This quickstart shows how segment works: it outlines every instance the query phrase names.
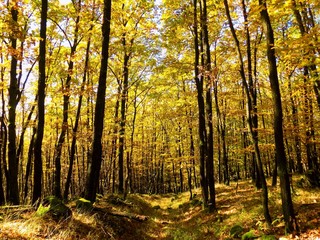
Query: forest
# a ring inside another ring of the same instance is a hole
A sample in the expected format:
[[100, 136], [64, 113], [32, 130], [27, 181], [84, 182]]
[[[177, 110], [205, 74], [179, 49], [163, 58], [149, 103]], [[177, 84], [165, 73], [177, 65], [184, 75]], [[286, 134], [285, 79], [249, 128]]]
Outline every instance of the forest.
[[[221, 201], [233, 199], [220, 195], [234, 192], [235, 196], [245, 187], [258, 198], [259, 220], [269, 229], [275, 224], [275, 218], [282, 222], [280, 233], [294, 235], [306, 229], [297, 216], [297, 190], [305, 191], [300, 198], [315, 193], [312, 204], [320, 201], [320, 140], [320, 57], [320, 3], [316, 0], [188, 0], [128, 0], [122, 1], [100, 0], [6, 0], [0, 3], [0, 107], [0, 210], [22, 206], [43, 207], [46, 201], [59, 201], [63, 206], [79, 198], [96, 206], [102, 198], [120, 196], [109, 201], [128, 207], [129, 215], [117, 213], [112, 215], [140, 221], [140, 215], [131, 217], [127, 201], [146, 201], [150, 198], [174, 196], [171, 204], [181, 195], [190, 203], [199, 203], [199, 209], [219, 221], [223, 205]], [[279, 208], [275, 215], [274, 204]], [[188, 239], [180, 236], [171, 239]], [[193, 237], [189, 239], [209, 239]]]

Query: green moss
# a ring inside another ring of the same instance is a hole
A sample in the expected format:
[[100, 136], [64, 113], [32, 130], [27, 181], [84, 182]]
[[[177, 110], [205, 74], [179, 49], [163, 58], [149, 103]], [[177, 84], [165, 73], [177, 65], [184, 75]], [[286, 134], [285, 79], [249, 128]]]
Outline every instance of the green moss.
[[246, 233], [242, 235], [241, 240], [247, 240], [254, 239], [258, 238], [258, 235], [257, 237], [253, 231], [248, 231], [250, 232], [246, 232]]

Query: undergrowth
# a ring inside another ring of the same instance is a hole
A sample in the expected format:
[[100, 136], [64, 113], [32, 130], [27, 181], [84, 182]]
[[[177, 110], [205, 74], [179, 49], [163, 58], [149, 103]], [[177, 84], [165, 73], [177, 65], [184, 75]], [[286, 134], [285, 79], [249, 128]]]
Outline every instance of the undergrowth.
[[194, 190], [196, 196], [193, 200], [189, 201], [189, 193], [157, 195], [139, 194], [128, 195], [127, 199], [123, 201], [122, 196], [112, 195], [101, 197], [89, 211], [78, 211], [75, 200], [67, 205], [72, 209], [72, 216], [57, 222], [52, 219], [39, 216], [35, 214], [35, 210], [29, 206], [13, 207], [4, 207], [0, 209], [0, 239], [58, 239], [62, 240], [85, 239], [178, 239], [184, 240], [205, 239], [245, 239], [250, 235], [264, 239], [320, 239], [320, 190], [299, 186], [300, 176], [294, 176], [293, 192], [292, 196], [297, 217], [301, 231], [299, 235], [292, 234], [284, 237], [284, 225], [281, 206], [279, 187], [269, 187], [269, 201], [270, 213], [273, 219], [272, 228], [267, 227], [263, 218], [261, 202], [261, 192], [255, 189], [249, 181], [238, 181], [238, 188], [234, 182], [229, 186], [216, 184], [216, 196], [217, 208], [215, 212], [210, 213], [202, 209], [201, 194], [199, 189]]

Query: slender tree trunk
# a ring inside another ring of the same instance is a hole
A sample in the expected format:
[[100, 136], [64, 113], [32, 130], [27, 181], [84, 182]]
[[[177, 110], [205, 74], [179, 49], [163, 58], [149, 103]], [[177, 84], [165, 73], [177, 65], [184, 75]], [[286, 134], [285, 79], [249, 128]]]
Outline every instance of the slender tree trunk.
[[228, 155], [227, 153], [226, 134], [225, 117], [224, 113], [222, 116], [221, 114], [221, 123], [220, 128], [221, 134], [222, 154], [223, 172], [223, 176], [224, 184], [226, 185], [230, 185], [229, 165]]
[[[72, 140], [70, 153], [69, 160], [69, 165], [66, 182], [64, 192], [63, 199], [67, 200], [69, 192], [69, 190], [72, 178], [73, 167], [74, 159], [75, 159], [76, 147], [77, 135], [80, 117], [81, 112], [84, 89], [87, 79], [87, 74], [89, 63], [90, 46], [91, 42], [91, 38], [90, 36], [87, 43], [85, 59], [85, 63], [82, 82], [81, 88], [80, 90], [81, 92], [79, 97], [77, 110], [74, 127], [73, 126]], [[90, 30], [92, 30], [93, 26], [92, 27], [91, 25]]]
[[[3, 165], [3, 164], [6, 160], [6, 152], [4, 152], [5, 147], [7, 143], [6, 140], [6, 132], [5, 128], [6, 128], [4, 121], [4, 117], [2, 114], [0, 121], [0, 205], [4, 205], [5, 203], [5, 197], [3, 185], [3, 172], [5, 172], [5, 169], [2, 169]], [[3, 113], [4, 115], [4, 112]]]
[[[227, 161], [224, 154], [223, 146], [225, 146], [225, 139], [223, 135], [223, 130], [224, 132], [223, 126], [223, 122], [222, 115], [220, 110], [218, 94], [218, 83], [216, 79], [214, 89], [215, 109], [216, 109], [217, 125], [217, 131], [218, 135], [217, 139], [218, 151], [218, 175], [219, 183], [222, 183], [222, 179], [224, 178], [226, 181], [226, 171], [223, 171], [223, 175], [224, 177], [222, 177], [222, 170], [221, 172], [222, 167], [222, 163], [223, 161], [223, 170], [228, 169], [226, 165], [225, 164]], [[221, 157], [224, 160], [222, 161], [221, 161]], [[215, 62], [215, 68], [216, 66], [216, 60]], [[222, 148], [222, 152], [221, 150]]]
[[27, 163], [26, 168], [25, 178], [24, 189], [24, 199], [25, 203], [28, 195], [29, 189], [29, 178], [31, 173], [32, 165], [33, 156], [34, 146], [36, 133], [36, 129], [37, 128], [33, 127], [33, 131], [29, 146], [28, 155]]
[[[188, 116], [188, 123], [190, 143], [190, 174], [190, 178], [192, 178], [192, 173], [194, 174], [193, 177], [194, 187], [197, 187], [197, 182], [195, 170], [195, 149], [194, 145], [193, 130], [192, 126], [191, 121]], [[191, 183], [192, 185], [192, 182]]]
[[282, 208], [284, 216], [285, 224], [285, 231], [289, 233], [293, 231], [298, 229], [297, 221], [295, 215], [292, 202], [290, 185], [289, 176], [287, 169], [287, 163], [283, 139], [283, 122], [282, 109], [281, 96], [278, 77], [274, 44], [274, 38], [273, 31], [270, 20], [265, 0], [259, 0], [259, 4], [261, 9], [260, 13], [267, 41], [267, 53], [269, 68], [269, 76], [272, 93], [273, 100], [274, 118], [274, 134], [276, 153], [276, 157], [278, 165], [278, 170], [280, 181], [281, 194], [282, 204]]
[[118, 173], [118, 181], [119, 185], [118, 187], [118, 191], [120, 194], [123, 193], [124, 189], [124, 158], [125, 138], [126, 116], [126, 109], [128, 94], [129, 69], [128, 67], [130, 56], [131, 55], [127, 53], [126, 46], [126, 36], [127, 35], [123, 34], [122, 42], [124, 49], [125, 53], [124, 54], [123, 71], [122, 92], [121, 90], [120, 112], [120, 117], [119, 142], [118, 163], [119, 170]]
[[113, 135], [112, 139], [111, 148], [111, 157], [110, 157], [112, 164], [112, 193], [115, 193], [116, 177], [116, 166], [117, 150], [118, 132], [118, 127], [119, 119], [118, 121], [119, 113], [120, 99], [119, 99], [121, 94], [120, 81], [119, 83], [117, 97], [115, 106], [114, 115], [114, 126], [112, 130], [112, 135]]
[[292, 118], [292, 122], [294, 129], [294, 147], [297, 165], [297, 172], [300, 174], [304, 173], [303, 172], [302, 160], [301, 151], [301, 142], [299, 134], [299, 125], [298, 110], [295, 104], [295, 100], [292, 93], [291, 78], [291, 76], [289, 76], [288, 79], [288, 86], [290, 99], [291, 109]]
[[42, 192], [42, 143], [44, 131], [45, 115], [45, 96], [46, 74], [46, 36], [47, 20], [48, 0], [42, 0], [41, 11], [40, 36], [41, 40], [40, 39], [39, 54], [39, 68], [38, 91], [38, 100], [37, 104], [38, 108], [38, 120], [36, 137], [34, 145], [34, 181], [33, 190], [32, 203], [36, 203], [41, 198]]
[[55, 165], [55, 169], [54, 190], [54, 195], [59, 198], [62, 198], [61, 187], [61, 160], [62, 150], [66, 135], [68, 130], [69, 106], [71, 91], [70, 87], [71, 83], [71, 78], [72, 78], [71, 74], [73, 70], [74, 66], [73, 58], [78, 44], [78, 34], [79, 28], [80, 14], [81, 0], [78, 7], [75, 6], [79, 12], [75, 21], [74, 39], [71, 48], [70, 55], [70, 59], [68, 64], [68, 68], [67, 72], [68, 72], [67, 78], [64, 86], [63, 86], [63, 120], [61, 130], [58, 141], [55, 147], [54, 161]]
[[[246, 150], [245, 152], [244, 150], [243, 157], [244, 174], [244, 178], [247, 179], [249, 175], [248, 173], [247, 156]], [[242, 141], [243, 149], [246, 149], [248, 144], [248, 138], [247, 140], [248, 135], [246, 131], [243, 131], [242, 136]], [[243, 99], [241, 103], [241, 109], [245, 110], [245, 99], [244, 86], [242, 86], [242, 95]], [[244, 114], [242, 117], [242, 126], [244, 130], [246, 127], [246, 118]]]
[[[11, 42], [11, 47], [13, 51], [11, 58], [10, 80], [9, 91], [9, 95], [8, 110], [9, 114], [8, 118], [9, 122], [8, 129], [8, 167], [9, 177], [7, 185], [9, 189], [8, 201], [13, 204], [19, 204], [18, 174], [18, 162], [16, 150], [16, 108], [19, 101], [20, 95], [19, 87], [17, 77], [17, 65], [18, 59], [17, 40], [17, 36], [14, 36], [14, 30], [10, 38]], [[14, 26], [12, 27], [18, 31], [18, 23], [18, 5], [12, 7], [11, 12], [12, 19]]]
[[[3, 87], [1, 90], [2, 112], [0, 118], [0, 205], [4, 205], [5, 203], [5, 197], [3, 185], [3, 172], [7, 181], [8, 181], [8, 176], [6, 164], [6, 159], [7, 133], [7, 127], [4, 120], [5, 120], [5, 104], [6, 106], [4, 95], [4, 91]], [[4, 81], [5, 67], [1, 67], [0, 73], [1, 79], [1, 84], [4, 84]], [[1, 63], [3, 63], [3, 56], [1, 52]]]
[[204, 68], [208, 74], [206, 78], [207, 78], [206, 89], [206, 111], [208, 131], [207, 140], [207, 150], [206, 169], [207, 179], [209, 190], [209, 210], [212, 211], [216, 208], [215, 193], [215, 189], [214, 166], [214, 153], [213, 124], [212, 101], [212, 91], [213, 85], [212, 83], [213, 79], [211, 68], [211, 58], [209, 38], [208, 28], [207, 21], [208, 23], [207, 8], [207, 0], [202, 0], [202, 5], [203, 5], [201, 17], [202, 25], [202, 31], [203, 39], [202, 39], [205, 50], [204, 54], [205, 56], [205, 64]]
[[111, 7], [111, 0], [104, 0], [103, 20], [102, 27], [102, 43], [101, 62], [99, 80], [98, 90], [96, 104], [95, 108], [94, 125], [94, 134], [92, 154], [92, 158], [90, 164], [89, 164], [87, 180], [85, 192], [85, 198], [93, 202], [95, 201], [96, 197], [96, 193], [98, 188], [99, 180], [102, 158], [102, 138], [105, 107], [105, 101], [106, 83], [108, 63], [109, 42], [110, 34]]
[[200, 182], [204, 207], [208, 206], [208, 186], [206, 176], [205, 166], [206, 160], [206, 150], [207, 144], [206, 140], [207, 138], [205, 118], [205, 107], [203, 93], [203, 78], [199, 76], [199, 60], [200, 56], [199, 47], [198, 27], [197, 12], [197, 0], [193, 0], [194, 8], [194, 20], [193, 31], [194, 37], [195, 59], [194, 72], [197, 90], [197, 95], [199, 114], [198, 118], [199, 124], [198, 123], [199, 130], [198, 128], [199, 134], [199, 141], [200, 163]]
[[[260, 153], [258, 142], [258, 134], [256, 130], [254, 130], [254, 123], [255, 121], [251, 115], [253, 108], [253, 101], [252, 103], [253, 95], [253, 90], [249, 90], [253, 88], [253, 87], [251, 60], [250, 37], [249, 34], [248, 26], [246, 25], [247, 52], [248, 62], [248, 67], [249, 85], [246, 79], [243, 60], [239, 41], [236, 35], [235, 29], [234, 29], [230, 14], [227, 0], [224, 0], [225, 10], [226, 8], [226, 13], [231, 31], [235, 42], [238, 55], [240, 67], [240, 73], [244, 87], [247, 99], [247, 125], [253, 144], [255, 153], [255, 157], [262, 186], [262, 203], [264, 212], [264, 216], [267, 223], [271, 226], [271, 217], [269, 213], [268, 202], [268, 194], [267, 185], [265, 177], [263, 170], [263, 166]], [[247, 23], [247, 18], [246, 7], [244, 1], [242, 0], [242, 4], [244, 15], [244, 19]]]

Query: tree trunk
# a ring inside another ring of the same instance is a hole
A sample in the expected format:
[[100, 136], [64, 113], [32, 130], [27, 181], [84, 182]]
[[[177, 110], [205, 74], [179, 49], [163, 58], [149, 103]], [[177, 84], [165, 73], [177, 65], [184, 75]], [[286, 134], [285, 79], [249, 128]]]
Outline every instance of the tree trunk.
[[38, 100], [37, 104], [38, 108], [38, 120], [36, 137], [34, 145], [34, 179], [32, 203], [36, 203], [41, 198], [42, 190], [42, 143], [44, 131], [45, 115], [45, 97], [46, 75], [46, 36], [47, 20], [48, 0], [42, 0], [41, 11], [40, 36], [41, 40], [39, 45], [39, 68], [38, 91]]
[[206, 72], [208, 73], [206, 77], [207, 78], [206, 89], [206, 111], [208, 132], [207, 139], [207, 149], [206, 170], [206, 174], [209, 190], [209, 210], [212, 211], [216, 208], [215, 193], [214, 165], [214, 146], [213, 131], [214, 131], [213, 127], [212, 98], [212, 90], [213, 86], [212, 81], [213, 81], [213, 77], [211, 73], [211, 58], [209, 38], [208, 28], [207, 21], [208, 23], [207, 8], [207, 0], [202, 0], [202, 6], [203, 6], [201, 15], [203, 43], [205, 50], [204, 54], [205, 56], [205, 66], [203, 66]]
[[255, 121], [251, 115], [255, 106], [253, 104], [254, 95], [252, 75], [251, 60], [250, 38], [249, 34], [249, 30], [247, 24], [247, 18], [246, 7], [244, 1], [242, 0], [242, 5], [244, 16], [244, 21], [246, 25], [247, 54], [248, 62], [248, 67], [249, 85], [246, 79], [243, 60], [241, 52], [240, 45], [239, 41], [236, 35], [235, 29], [234, 29], [230, 14], [227, 0], [224, 0], [225, 10], [226, 8], [226, 13], [231, 31], [235, 42], [238, 55], [240, 67], [240, 73], [242, 80], [247, 99], [247, 127], [251, 137], [252, 142], [254, 147], [255, 157], [262, 186], [262, 203], [264, 212], [264, 216], [267, 223], [271, 226], [271, 217], [269, 213], [268, 202], [268, 194], [267, 185], [265, 177], [263, 170], [263, 166], [260, 153], [258, 142], [258, 133], [254, 128], [254, 124], [258, 124], [256, 119]]
[[31, 173], [32, 165], [33, 156], [34, 146], [36, 133], [36, 129], [37, 128], [33, 127], [33, 131], [32, 136], [30, 142], [28, 153], [28, 157], [27, 161], [25, 177], [24, 192], [24, 199], [25, 203], [28, 195], [29, 189], [29, 178]]
[[274, 38], [273, 31], [267, 9], [266, 0], [259, 0], [259, 4], [261, 8], [260, 13], [267, 41], [267, 53], [269, 69], [269, 76], [272, 93], [274, 114], [274, 134], [276, 153], [276, 157], [278, 165], [278, 172], [280, 180], [281, 195], [282, 203], [282, 208], [284, 216], [285, 226], [285, 231], [288, 233], [298, 229], [297, 221], [295, 217], [291, 195], [289, 176], [287, 170], [287, 162], [285, 152], [283, 137], [283, 122], [282, 109], [281, 96], [278, 77], [277, 66], [274, 44]]
[[17, 63], [19, 57], [17, 47], [17, 36], [14, 35], [14, 31], [18, 31], [18, 7], [17, 5], [11, 8], [11, 13], [13, 24], [13, 29], [15, 29], [10, 37], [11, 43], [11, 47], [13, 50], [11, 57], [10, 81], [9, 90], [9, 97], [8, 108], [9, 114], [8, 118], [9, 122], [8, 129], [8, 171], [9, 175], [8, 184], [9, 191], [8, 200], [11, 204], [19, 204], [18, 174], [18, 162], [16, 150], [16, 108], [20, 98], [20, 94], [17, 77]]
[[125, 138], [126, 116], [126, 109], [128, 94], [129, 69], [128, 67], [130, 56], [131, 55], [127, 53], [126, 48], [126, 36], [127, 35], [123, 34], [122, 43], [125, 53], [124, 52], [123, 72], [122, 89], [121, 93], [120, 110], [120, 117], [119, 142], [118, 163], [118, 185], [119, 183], [118, 189], [118, 193], [122, 194], [124, 190], [124, 158]]
[[[5, 197], [3, 185], [3, 172], [7, 171], [5, 170], [7, 169], [2, 169], [3, 163], [6, 162], [6, 151], [4, 151], [6, 148], [7, 141], [6, 140], [7, 136], [6, 131], [6, 127], [4, 121], [4, 117], [2, 114], [0, 121], [0, 205], [4, 205], [5, 203]], [[4, 112], [3, 113], [4, 115]]]
[[199, 76], [199, 60], [200, 56], [199, 47], [198, 27], [197, 12], [197, 0], [193, 0], [194, 8], [194, 20], [193, 31], [194, 37], [195, 59], [194, 72], [197, 90], [197, 96], [199, 113], [198, 120], [199, 142], [200, 164], [200, 182], [204, 207], [206, 207], [208, 203], [208, 186], [207, 182], [205, 169], [206, 157], [206, 150], [207, 144], [206, 140], [207, 138], [205, 118], [205, 107], [203, 93], [203, 78]]
[[292, 118], [292, 122], [294, 129], [294, 149], [296, 158], [297, 166], [297, 172], [300, 174], [304, 173], [303, 172], [302, 160], [301, 151], [301, 142], [299, 134], [299, 125], [298, 110], [295, 104], [295, 100], [293, 96], [291, 82], [291, 75], [287, 77], [289, 81], [288, 83], [288, 87], [290, 99], [291, 109]]
[[110, 33], [111, 7], [111, 0], [104, 0], [103, 20], [102, 27], [102, 43], [101, 62], [99, 80], [98, 91], [96, 101], [94, 121], [94, 135], [93, 143], [92, 156], [91, 161], [89, 165], [85, 193], [85, 198], [93, 202], [95, 201], [96, 197], [96, 193], [98, 188], [99, 180], [102, 158], [102, 136], [104, 123], [105, 101], [106, 83], [108, 64], [109, 41]]
[[[91, 37], [89, 37], [86, 48], [85, 62], [83, 76], [82, 83], [80, 91], [81, 92], [79, 97], [77, 110], [76, 115], [75, 122], [72, 133], [72, 140], [69, 159], [69, 166], [65, 186], [63, 198], [67, 200], [72, 177], [74, 158], [75, 160], [76, 147], [77, 135], [80, 117], [81, 112], [83, 95], [84, 89], [87, 79], [86, 80], [87, 74], [87, 72], [89, 64], [89, 55], [90, 51]], [[89, 31], [92, 30], [93, 27], [92, 24]]]
[[62, 86], [63, 90], [63, 120], [59, 137], [58, 141], [55, 147], [54, 161], [55, 165], [54, 193], [55, 197], [62, 198], [61, 187], [61, 160], [62, 150], [65, 139], [68, 129], [69, 108], [69, 104], [71, 92], [70, 86], [71, 82], [72, 74], [74, 66], [73, 58], [78, 44], [78, 36], [80, 16], [80, 12], [81, 2], [79, 2], [79, 8], [75, 6], [79, 12], [75, 21], [74, 39], [71, 47], [70, 56], [70, 60], [69, 60], [67, 73], [68, 73], [66, 81], [64, 86]]

